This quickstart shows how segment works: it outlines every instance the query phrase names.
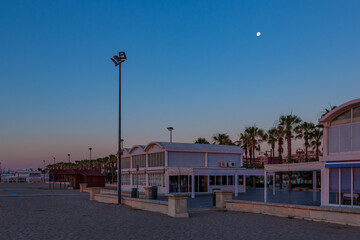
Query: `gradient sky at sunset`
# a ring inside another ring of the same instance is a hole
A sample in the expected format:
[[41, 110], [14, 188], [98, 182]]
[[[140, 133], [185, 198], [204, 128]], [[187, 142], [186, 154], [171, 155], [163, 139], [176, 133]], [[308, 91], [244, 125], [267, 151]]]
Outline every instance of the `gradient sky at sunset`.
[[[303, 120], [316, 122], [324, 108], [360, 97], [360, 1], [178, 1], [172, 0], [152, 1], [29, 1], [0, 1], [0, 83], [0, 161], [5, 168], [41, 167], [43, 159], [51, 164], [53, 156], [58, 161], [66, 161], [69, 152], [73, 160], [88, 158], [88, 148], [93, 147], [93, 158], [100, 157], [116, 152], [117, 136], [118, 72], [109, 58], [119, 51], [126, 51], [128, 59], [123, 65], [123, 136], [126, 148], [135, 144], [146, 144], [151, 141], [167, 141], [169, 137], [167, 126], [174, 126], [174, 142], [192, 142], [199, 137], [210, 139], [214, 133], [226, 132], [235, 140], [244, 127], [254, 124], [265, 129], [271, 128], [280, 114], [298, 114]], [[258, 38], [256, 32], [262, 32]]]

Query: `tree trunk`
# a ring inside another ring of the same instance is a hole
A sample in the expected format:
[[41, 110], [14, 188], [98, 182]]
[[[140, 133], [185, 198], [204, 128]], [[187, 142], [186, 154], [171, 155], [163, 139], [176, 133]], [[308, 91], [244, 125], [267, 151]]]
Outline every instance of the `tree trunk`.
[[287, 138], [288, 152], [288, 163], [292, 162], [291, 161], [291, 151], [292, 153], [291, 148], [291, 132], [289, 133], [287, 133]]

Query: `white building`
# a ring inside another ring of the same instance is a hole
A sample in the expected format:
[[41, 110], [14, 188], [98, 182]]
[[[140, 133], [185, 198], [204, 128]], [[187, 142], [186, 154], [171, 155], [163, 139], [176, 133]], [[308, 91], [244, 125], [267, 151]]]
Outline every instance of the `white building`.
[[353, 207], [360, 206], [360, 99], [355, 99], [344, 104], [336, 108], [321, 118], [318, 122], [324, 127], [323, 148], [323, 155], [319, 160], [325, 164], [322, 170], [322, 198], [322, 205], [353, 206]]
[[152, 142], [145, 146], [137, 145], [131, 148], [122, 150], [122, 171], [121, 175], [122, 179], [122, 189], [127, 190], [138, 186], [140, 191], [144, 191], [144, 187], [149, 186], [157, 186], [160, 193], [183, 192], [191, 193], [193, 198], [196, 193], [211, 193], [213, 189], [230, 190], [236, 193], [246, 191], [246, 176], [264, 176], [264, 170], [248, 169], [243, 168], [243, 149], [236, 146], [208, 144], [175, 143], [163, 142]]

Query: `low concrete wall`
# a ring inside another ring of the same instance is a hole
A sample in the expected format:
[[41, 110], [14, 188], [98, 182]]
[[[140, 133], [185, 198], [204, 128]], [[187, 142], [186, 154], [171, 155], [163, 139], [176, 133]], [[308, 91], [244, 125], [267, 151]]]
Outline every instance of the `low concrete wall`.
[[306, 206], [292, 205], [269, 203], [253, 202], [247, 201], [231, 200], [227, 200], [226, 203], [226, 209], [230, 211], [238, 211], [255, 213], [259, 213], [278, 216], [285, 217], [291, 217], [309, 220], [323, 221], [326, 222], [340, 224], [356, 226], [360, 226], [360, 210], [329, 207], [318, 207]]
[[118, 203], [118, 199], [116, 195], [107, 195], [99, 194], [95, 194], [94, 199], [94, 200], [99, 202], [106, 203], [116, 204]]
[[[122, 203], [133, 208], [154, 212], [165, 214], [172, 217], [179, 218], [185, 218], [189, 217], [187, 206], [187, 201], [188, 195], [182, 194], [172, 194], [168, 196], [169, 198], [169, 202], [156, 200], [142, 199], [138, 198], [122, 197]], [[103, 189], [98, 189], [92, 188], [94, 189], [89, 189], [90, 193], [90, 200], [94, 200], [100, 202], [106, 203], [117, 204], [118, 200], [117, 195], [113, 194], [107, 194], [101, 193]]]
[[164, 201], [151, 200], [135, 198], [122, 197], [123, 204], [134, 208], [149, 211], [153, 212], [157, 212], [168, 215], [168, 203]]
[[79, 184], [80, 188], [79, 192], [80, 190], [80, 192], [84, 192], [84, 191], [87, 187], [88, 184], [86, 183], [81, 183]]

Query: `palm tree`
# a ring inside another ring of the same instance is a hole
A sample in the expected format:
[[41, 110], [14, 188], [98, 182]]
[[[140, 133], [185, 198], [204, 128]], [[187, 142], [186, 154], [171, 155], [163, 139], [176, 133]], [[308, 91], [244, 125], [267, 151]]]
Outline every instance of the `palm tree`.
[[214, 140], [213, 144], [226, 145], [234, 145], [232, 141], [227, 133], [220, 133], [215, 135], [214, 134], [213, 139]]
[[305, 139], [304, 140], [305, 154], [305, 161], [308, 161], [308, 149], [310, 146], [310, 142], [309, 142], [312, 137], [312, 134], [315, 128], [315, 126], [313, 123], [309, 122], [303, 122], [300, 126], [299, 131], [300, 129], [298, 136], [296, 137], [301, 138]]
[[275, 155], [275, 145], [277, 141], [276, 134], [277, 129], [273, 127], [274, 128], [269, 129], [267, 133], [267, 138], [268, 136], [267, 143], [271, 146], [272, 152], [272, 159]]
[[320, 150], [321, 142], [323, 135], [323, 131], [321, 129], [317, 128], [315, 128], [311, 134], [311, 140], [312, 138], [311, 145], [313, 149], [315, 149], [316, 156], [316, 160], [319, 161]]
[[199, 144], [209, 144], [209, 142], [204, 138], [199, 137], [194, 143]]
[[292, 140], [294, 137], [293, 132], [298, 133], [300, 128], [301, 127], [299, 127], [302, 121], [298, 116], [290, 114], [291, 115], [284, 115], [280, 116], [279, 121], [279, 126], [280, 124], [283, 128], [285, 132], [285, 138], [287, 142], [288, 158], [287, 156], [288, 162], [291, 162], [292, 148]]
[[329, 108], [325, 108], [321, 113], [321, 117], [325, 116], [325, 115], [337, 107], [336, 105], [332, 106], [333, 105], [329, 105]]
[[254, 165], [255, 163], [255, 150], [259, 150], [260, 152], [260, 143], [266, 139], [266, 136], [263, 130], [259, 128], [254, 125], [254, 126], [247, 127], [245, 130], [245, 132], [248, 136], [248, 140], [250, 153], [250, 158], [252, 158], [252, 163], [250, 164]]
[[245, 161], [246, 165], [250, 164], [248, 162], [248, 155], [249, 143], [249, 139], [250, 141], [248, 134], [246, 133], [240, 133], [239, 138], [239, 140], [235, 142], [236, 145], [242, 147], [244, 149], [245, 157]]
[[[298, 133], [299, 131], [299, 125], [300, 125], [302, 121], [298, 116], [290, 114], [291, 115], [284, 115], [280, 116], [279, 121], [279, 125], [283, 126], [285, 133], [285, 138], [287, 141], [287, 145], [288, 155], [287, 160], [288, 158], [288, 162], [292, 162], [291, 157], [292, 144], [292, 140], [294, 137], [293, 132]], [[289, 182], [288, 188], [291, 190], [291, 180], [292, 172], [288, 172]]]
[[[274, 133], [277, 140], [278, 146], [278, 163], [281, 164], [283, 163], [282, 159], [282, 155], [284, 151], [283, 145], [284, 143], [284, 138], [285, 134], [283, 126], [279, 125], [276, 127], [276, 131]], [[279, 173], [280, 181], [280, 189], [282, 189], [283, 179], [283, 173], [281, 172]]]

